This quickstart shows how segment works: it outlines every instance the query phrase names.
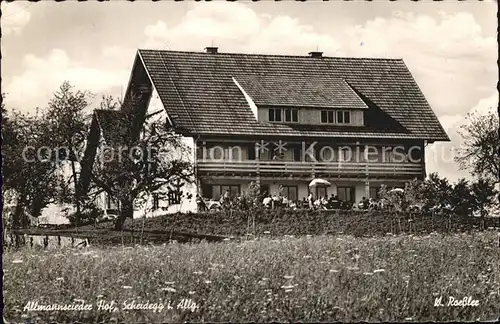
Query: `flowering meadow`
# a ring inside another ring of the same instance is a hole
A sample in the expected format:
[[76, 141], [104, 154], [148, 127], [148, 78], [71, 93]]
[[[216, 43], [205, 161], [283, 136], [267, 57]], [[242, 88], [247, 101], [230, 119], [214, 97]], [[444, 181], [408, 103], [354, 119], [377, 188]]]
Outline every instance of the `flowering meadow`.
[[[5, 251], [4, 256], [4, 322], [38, 322], [57, 321], [151, 323], [188, 321], [239, 322], [301, 321], [305, 322], [358, 321], [484, 321], [498, 319], [500, 300], [500, 253], [498, 230], [447, 235], [434, 233], [426, 236], [391, 236], [368, 238], [356, 238], [352, 236], [323, 236], [283, 237], [278, 239], [262, 238], [240, 242], [228, 241], [221, 243], [175, 244], [151, 246], [117, 247], [44, 250], [28, 249]], [[450, 298], [460, 300], [468, 297], [479, 302], [477, 306], [455, 303], [448, 305]], [[441, 296], [442, 306], [434, 306]]]

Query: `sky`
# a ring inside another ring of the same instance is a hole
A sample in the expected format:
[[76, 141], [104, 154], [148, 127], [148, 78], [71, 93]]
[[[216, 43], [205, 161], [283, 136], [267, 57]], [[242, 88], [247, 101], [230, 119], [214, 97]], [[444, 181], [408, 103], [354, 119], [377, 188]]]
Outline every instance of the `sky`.
[[454, 151], [462, 144], [458, 128], [466, 123], [465, 116], [471, 112], [485, 113], [498, 107], [498, 94], [496, 84], [498, 79], [496, 30], [497, 25], [495, 1], [391, 2], [382, 3], [361, 1], [299, 2], [189, 2], [114, 1], [105, 3], [68, 1], [59, 3], [42, 1], [36, 3], [16, 1], [11, 3], [2, 2], [2, 92], [6, 93], [5, 103], [7, 108], [34, 113], [37, 107], [43, 110], [51, 96], [65, 80], [82, 90], [89, 90], [95, 94], [94, 108], [98, 108], [100, 98], [104, 95], [121, 96], [126, 89], [137, 48], [149, 48], [194, 51], [201, 51], [208, 45], [218, 46], [220, 52], [233, 52], [304, 55], [317, 49], [327, 56], [402, 58], [405, 62], [449, 136], [452, 142], [431, 144], [427, 147], [426, 164], [427, 172], [437, 172], [453, 181], [463, 177], [470, 177], [467, 171], [459, 169], [453, 161]]

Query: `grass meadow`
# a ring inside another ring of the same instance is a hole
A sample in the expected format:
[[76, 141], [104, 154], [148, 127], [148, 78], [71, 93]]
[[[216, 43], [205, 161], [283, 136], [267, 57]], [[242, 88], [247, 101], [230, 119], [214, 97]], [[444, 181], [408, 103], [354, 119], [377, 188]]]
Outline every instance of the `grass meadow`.
[[[484, 321], [498, 319], [500, 303], [500, 251], [497, 230], [449, 235], [433, 234], [425, 236], [390, 236], [371, 238], [356, 238], [352, 236], [325, 236], [285, 237], [278, 239], [261, 238], [242, 242], [179, 244], [148, 246], [45, 250], [23, 249], [4, 252], [4, 321], [23, 322], [71, 321], [92, 322], [179, 322], [183, 321], [240, 322], [301, 321], [305, 322], [360, 321]], [[84, 303], [93, 305], [91, 311], [28, 311], [25, 307], [30, 301], [45, 305]], [[459, 299], [470, 296], [479, 302], [478, 306], [457, 307], [447, 305], [450, 296]], [[131, 305], [132, 300], [137, 305], [148, 303], [166, 305], [162, 310], [124, 309], [124, 304]], [[98, 310], [97, 306], [109, 305], [113, 301], [112, 311]], [[441, 296], [444, 307], [434, 307], [434, 301]], [[166, 309], [169, 302], [172, 308]]]

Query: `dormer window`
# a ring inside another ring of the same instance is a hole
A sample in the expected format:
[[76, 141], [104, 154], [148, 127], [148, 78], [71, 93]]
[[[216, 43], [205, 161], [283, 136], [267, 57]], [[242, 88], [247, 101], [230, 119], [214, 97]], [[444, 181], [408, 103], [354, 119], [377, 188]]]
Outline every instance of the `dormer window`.
[[350, 111], [337, 111], [337, 123], [340, 124], [350, 124]]
[[269, 121], [272, 122], [281, 122], [282, 120], [281, 116], [282, 112], [281, 113], [281, 108], [269, 108]]
[[285, 116], [285, 122], [298, 122], [298, 109], [294, 109], [288, 108], [284, 110]]
[[332, 124], [336, 122], [335, 121], [334, 116], [335, 118], [334, 111], [332, 110], [324, 110], [322, 111], [321, 112], [321, 123], [328, 123]]
[[330, 124], [351, 124], [350, 111], [346, 110], [322, 110], [321, 113], [321, 123]]

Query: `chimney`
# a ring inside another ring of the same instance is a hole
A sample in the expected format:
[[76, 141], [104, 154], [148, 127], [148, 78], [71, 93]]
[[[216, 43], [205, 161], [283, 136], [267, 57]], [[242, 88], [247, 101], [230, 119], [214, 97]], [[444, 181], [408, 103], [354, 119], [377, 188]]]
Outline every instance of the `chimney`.
[[206, 53], [214, 54], [218, 53], [218, 47], [214, 47], [213, 46], [209, 47], [206, 47], [205, 49]]
[[315, 58], [322, 58], [322, 56], [323, 52], [315, 51], [311, 51], [313, 52], [309, 52], [310, 57]]

